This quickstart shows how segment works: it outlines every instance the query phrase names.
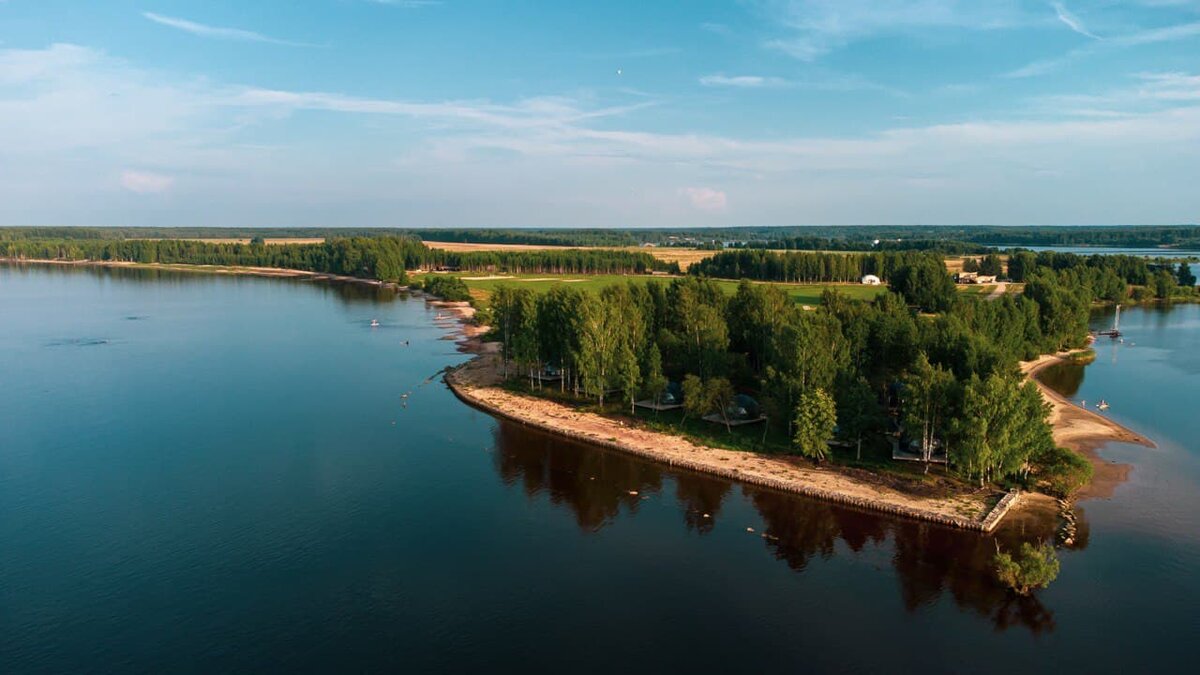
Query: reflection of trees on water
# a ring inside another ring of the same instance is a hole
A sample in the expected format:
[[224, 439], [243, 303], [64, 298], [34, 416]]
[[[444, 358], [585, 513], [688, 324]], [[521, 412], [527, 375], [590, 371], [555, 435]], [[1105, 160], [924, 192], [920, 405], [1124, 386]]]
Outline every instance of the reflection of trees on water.
[[1085, 366], [1077, 364], [1063, 362], [1051, 365], [1042, 370], [1037, 376], [1040, 381], [1054, 391], [1068, 398], [1075, 396], [1084, 382]]
[[675, 476], [676, 482], [676, 497], [684, 511], [684, 518], [687, 528], [705, 534], [711, 532], [724, 499], [733, 486], [726, 481], [696, 474], [682, 473]]
[[[948, 593], [958, 607], [988, 618], [998, 631], [1020, 625], [1037, 634], [1054, 630], [1054, 614], [1035, 598], [1017, 598], [996, 583], [992, 570], [997, 543], [1006, 549], [1015, 549], [1025, 540], [1053, 540], [1057, 519], [1053, 514], [1015, 517], [994, 536], [961, 531], [915, 521], [891, 519], [815, 500], [749, 487], [743, 490], [764, 521], [763, 541], [774, 556], [796, 571], [803, 571], [814, 557], [832, 558], [839, 541], [856, 554], [871, 545], [893, 547], [892, 563], [904, 607], [912, 613], [933, 604]], [[499, 423], [496, 435], [496, 467], [505, 484], [522, 487], [528, 495], [547, 494], [553, 504], [569, 507], [581, 528], [593, 532], [616, 520], [623, 506], [632, 514], [636, 512], [643, 494], [662, 490], [662, 470], [651, 463], [583, 445], [508, 423]], [[712, 530], [732, 485], [727, 481], [695, 474], [672, 474], [685, 526], [702, 534]], [[1078, 549], [1086, 546], [1086, 521], [1080, 517]]]
[[616, 518], [622, 506], [635, 513], [643, 495], [660, 491], [662, 486], [662, 473], [657, 467], [609, 452], [603, 452], [553, 436], [506, 423], [497, 425], [495, 462], [499, 474], [506, 485], [521, 485], [527, 495], [533, 496], [545, 492], [553, 504], [566, 506], [573, 512], [580, 527], [589, 531], [598, 530]]

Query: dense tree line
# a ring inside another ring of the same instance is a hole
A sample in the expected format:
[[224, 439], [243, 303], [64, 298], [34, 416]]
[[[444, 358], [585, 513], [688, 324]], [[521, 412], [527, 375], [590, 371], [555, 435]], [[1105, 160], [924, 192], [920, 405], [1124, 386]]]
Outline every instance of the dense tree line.
[[1084, 256], [1048, 251], [1039, 252], [1017, 251], [1010, 255], [1008, 263], [1008, 276], [1015, 282], [1029, 281], [1040, 276], [1054, 278], [1057, 285], [1075, 289], [1090, 299], [1120, 303], [1132, 294], [1136, 301], [1150, 297], [1169, 299], [1178, 294], [1195, 296], [1195, 279], [1187, 262], [1174, 263], [1166, 259], [1147, 259], [1142, 257], [1122, 255], [1096, 255]]
[[994, 249], [986, 245], [947, 239], [907, 239], [887, 240], [806, 236], [795, 236], [773, 239], [749, 240], [735, 244], [731, 248], [751, 248], [814, 251], [935, 251], [945, 254], [977, 254], [986, 253]]
[[[550, 386], [605, 402], [619, 396], [623, 403], [660, 398], [670, 382], [681, 383], [687, 415], [725, 414], [737, 405], [735, 396], [747, 392], [761, 401], [769, 423], [792, 438], [795, 450], [816, 458], [824, 457], [833, 430], [855, 445], [896, 421], [926, 460], [944, 448], [955, 471], [980, 483], [1003, 480], [1056, 479], [1063, 490], [1076, 486], [1086, 469], [1054, 446], [1046, 420], [1047, 408], [1034, 386], [1019, 375], [1017, 361], [1084, 342], [1087, 304], [1047, 277], [1030, 282], [1031, 292], [987, 302], [957, 302], [933, 314], [921, 313], [899, 293], [886, 293], [872, 303], [858, 302], [830, 290], [816, 311], [800, 309], [779, 287], [743, 280], [731, 298], [706, 277], [686, 276], [664, 283], [618, 284], [592, 294], [559, 284], [540, 296], [527, 289], [500, 285], [491, 298], [491, 313], [507, 373], [529, 379], [530, 388]], [[894, 272], [898, 278], [919, 278], [936, 268], [918, 255]], [[537, 374], [554, 373], [552, 385]]]
[[889, 281], [897, 270], [917, 260], [927, 260], [941, 265], [941, 256], [933, 253], [881, 252], [868, 253], [782, 252], [763, 250], [736, 249], [723, 251], [709, 258], [692, 264], [689, 268], [689, 274], [730, 279], [749, 279], [761, 281], [859, 283], [864, 275], [872, 274]]
[[1080, 246], [1200, 248], [1200, 225], [1177, 226], [1089, 227], [1038, 226], [800, 226], [704, 228], [630, 228], [598, 229], [534, 228], [202, 228], [187, 227], [179, 228], [0, 228], [0, 239], [28, 238], [49, 239], [204, 238], [346, 238], [368, 236], [407, 236], [436, 241], [575, 246], [629, 246], [638, 244], [724, 246], [802, 250], [934, 250], [951, 254], [980, 254], [991, 246]]
[[516, 273], [638, 274], [654, 271], [678, 272], [678, 264], [663, 262], [644, 252], [600, 249], [575, 249], [532, 251], [486, 251], [458, 252], [430, 249], [415, 238], [380, 236], [329, 239], [322, 243], [266, 245], [259, 243], [218, 243], [179, 239], [0, 239], [0, 257], [31, 259], [82, 260], [277, 267], [393, 281], [406, 281], [406, 270], [439, 269]]

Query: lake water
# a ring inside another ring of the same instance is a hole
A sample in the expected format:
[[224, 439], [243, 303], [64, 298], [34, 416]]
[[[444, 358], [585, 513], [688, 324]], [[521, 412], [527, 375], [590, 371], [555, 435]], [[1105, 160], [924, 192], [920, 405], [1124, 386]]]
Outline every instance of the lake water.
[[1023, 248], [1034, 251], [1049, 251], [1087, 256], [1092, 255], [1125, 255], [1138, 257], [1151, 258], [1165, 257], [1170, 258], [1200, 258], [1200, 250], [1175, 248], [1143, 248], [1121, 247], [1083, 246], [1028, 246], [1003, 243], [991, 243], [986, 245], [1002, 249], [1013, 248]]
[[[1113, 415], [1161, 441], [1158, 450], [1110, 446], [1104, 455], [1134, 465], [1130, 480], [1108, 500], [1086, 502], [1079, 545], [1063, 552], [1059, 581], [1032, 601], [1015, 601], [990, 580], [994, 538], [878, 516], [681, 472], [500, 422], [459, 402], [433, 374], [464, 359], [424, 301], [359, 288], [302, 281], [110, 270], [0, 267], [0, 672], [435, 671], [848, 671], [996, 672], [1173, 668], [1191, 662], [1200, 598], [1200, 499], [1195, 404], [1200, 307], [1125, 313], [1126, 345], [1102, 345], [1099, 361], [1084, 372], [1078, 396], [1110, 399]], [[1012, 518], [998, 535], [1004, 542], [1053, 537], [1053, 518]]]

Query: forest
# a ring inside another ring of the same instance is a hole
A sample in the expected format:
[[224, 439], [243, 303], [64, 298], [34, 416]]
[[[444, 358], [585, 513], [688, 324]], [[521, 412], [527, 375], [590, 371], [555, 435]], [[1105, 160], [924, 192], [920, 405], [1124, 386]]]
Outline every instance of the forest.
[[934, 250], [950, 254], [979, 254], [992, 247], [1081, 246], [1200, 249], [1200, 224], [1163, 226], [773, 226], [769, 227], [672, 228], [320, 228], [154, 227], [77, 228], [67, 227], [0, 228], [0, 240], [23, 239], [96, 239], [217, 238], [338, 238], [396, 236], [462, 243], [576, 246], [635, 246], [643, 244], [713, 248], [735, 247], [798, 250], [868, 251], [880, 250]]
[[265, 245], [260, 240], [249, 243], [218, 243], [179, 239], [91, 239], [87, 238], [51, 239], [25, 238], [0, 239], [0, 257], [24, 259], [81, 260], [151, 263], [254, 266], [283, 268], [391, 281], [406, 282], [406, 270], [433, 269], [518, 273], [577, 274], [641, 274], [653, 271], [678, 273], [678, 264], [663, 262], [642, 251], [586, 249], [457, 252], [431, 249], [412, 237], [378, 236], [327, 239], [324, 243]]
[[[681, 391], [687, 416], [725, 416], [747, 394], [760, 404], [770, 426], [791, 441], [789, 450], [821, 461], [831, 454], [827, 440], [835, 436], [860, 449], [862, 442], [898, 430], [926, 463], [944, 452], [954, 472], [969, 481], [1037, 484], [1063, 495], [1087, 481], [1091, 468], [1084, 459], [1054, 445], [1046, 418], [1047, 408], [1036, 388], [1019, 375], [1018, 362], [1045, 353], [1084, 345], [1092, 290], [1064, 285], [1062, 273], [1048, 268], [1029, 272], [1025, 293], [987, 302], [959, 297], [940, 259], [920, 254], [905, 259], [891, 273], [891, 291], [872, 303], [852, 301], [835, 291], [827, 291], [820, 307], [810, 312], [791, 302], [779, 287], [743, 280], [732, 298], [703, 276], [685, 276], [664, 283], [618, 284], [590, 294], [560, 284], [540, 296], [524, 288], [501, 286], [492, 294], [490, 312], [494, 338], [501, 342], [504, 371], [535, 392], [548, 388], [592, 399], [602, 406], [616, 399], [630, 409], [640, 399], [659, 400], [667, 390]], [[557, 373], [554, 384], [540, 383], [545, 372]], [[925, 287], [931, 280], [941, 290], [930, 295]]]

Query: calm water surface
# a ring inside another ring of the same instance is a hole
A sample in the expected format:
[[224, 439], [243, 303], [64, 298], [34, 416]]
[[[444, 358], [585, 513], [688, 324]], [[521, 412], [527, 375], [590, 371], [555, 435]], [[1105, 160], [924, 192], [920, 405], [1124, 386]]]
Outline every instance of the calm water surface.
[[[1016, 601], [994, 586], [985, 571], [996, 543], [991, 538], [868, 514], [689, 474], [505, 424], [459, 403], [433, 374], [464, 359], [423, 301], [312, 282], [103, 270], [0, 267], [0, 672], [89, 671], [643, 671], [994, 671], [1133, 670], [1190, 663], [1200, 601], [1200, 508], [1195, 376], [1200, 372], [1200, 307], [1126, 314], [1127, 344], [1102, 346], [1100, 360], [1084, 372], [1077, 396], [1109, 398], [1113, 415], [1162, 441], [1159, 449], [1105, 447], [1104, 456], [1135, 465], [1131, 478], [1110, 500], [1086, 502], [1081, 542], [1062, 554], [1061, 578], [1035, 601]], [[1054, 521], [1030, 516], [1007, 522], [1001, 540], [1053, 536]]]

